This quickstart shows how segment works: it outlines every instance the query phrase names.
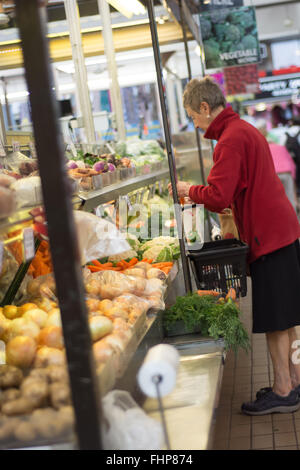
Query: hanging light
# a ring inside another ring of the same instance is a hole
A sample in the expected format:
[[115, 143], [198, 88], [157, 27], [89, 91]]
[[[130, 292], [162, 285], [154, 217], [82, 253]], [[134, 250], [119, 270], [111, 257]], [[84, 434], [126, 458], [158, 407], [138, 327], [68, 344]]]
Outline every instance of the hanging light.
[[128, 18], [130, 18], [134, 15], [140, 15], [145, 13], [146, 11], [145, 7], [143, 5], [140, 1], [136, 0], [107, 0], [110, 5], [117, 10], [122, 14]]

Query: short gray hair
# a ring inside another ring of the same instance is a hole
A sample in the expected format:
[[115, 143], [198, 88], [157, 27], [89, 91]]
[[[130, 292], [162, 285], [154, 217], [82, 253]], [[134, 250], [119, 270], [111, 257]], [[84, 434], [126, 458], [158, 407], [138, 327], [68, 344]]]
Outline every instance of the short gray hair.
[[200, 80], [196, 79], [192, 79], [186, 86], [183, 95], [183, 104], [185, 108], [189, 107], [195, 112], [199, 113], [201, 104], [202, 102], [206, 102], [210, 107], [212, 111], [220, 106], [226, 107], [226, 101], [224, 96], [220, 88], [211, 77], [206, 77]]

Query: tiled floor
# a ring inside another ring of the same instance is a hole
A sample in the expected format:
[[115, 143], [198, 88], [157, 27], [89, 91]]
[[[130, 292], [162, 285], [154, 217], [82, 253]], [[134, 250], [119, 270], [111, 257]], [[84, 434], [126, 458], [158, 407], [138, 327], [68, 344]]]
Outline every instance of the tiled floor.
[[252, 348], [248, 355], [242, 351], [236, 356], [231, 353], [227, 356], [224, 371], [222, 387], [215, 428], [213, 450], [247, 450], [251, 449], [272, 450], [300, 450], [300, 408], [296, 413], [267, 415], [255, 417], [243, 415], [240, 410], [242, 402], [254, 400], [256, 392], [259, 388], [272, 385], [273, 374], [272, 365], [267, 351], [265, 334], [252, 334], [251, 295], [251, 284], [248, 283], [248, 296], [241, 300], [241, 309], [243, 313], [242, 319], [251, 337]]

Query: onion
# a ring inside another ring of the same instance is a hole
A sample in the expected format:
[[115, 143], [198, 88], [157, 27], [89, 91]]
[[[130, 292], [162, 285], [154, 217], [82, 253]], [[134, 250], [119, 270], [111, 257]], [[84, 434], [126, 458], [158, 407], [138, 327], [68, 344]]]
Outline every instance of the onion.
[[78, 167], [77, 163], [73, 160], [70, 160], [67, 164], [67, 168], [70, 169], [74, 169], [78, 168]]
[[31, 338], [26, 336], [17, 336], [9, 341], [6, 347], [6, 360], [7, 364], [19, 367], [29, 367], [33, 361], [36, 353], [36, 345], [35, 340]]
[[110, 163], [108, 165], [108, 171], [115, 171], [116, 168], [114, 164]]
[[37, 351], [35, 360], [34, 364], [35, 368], [46, 367], [50, 365], [65, 365], [65, 355], [63, 351], [59, 349], [54, 348], [50, 348], [46, 346], [42, 346]]
[[106, 163], [102, 161], [98, 161], [100, 162], [96, 162], [93, 166], [93, 169], [98, 172], [102, 172], [106, 170], [105, 169]]
[[49, 312], [47, 320], [45, 324], [45, 327], [52, 326], [56, 326], [60, 327], [62, 326], [61, 322], [61, 318], [60, 311], [57, 307], [56, 309], [54, 309]]
[[63, 341], [62, 328], [61, 328], [57, 326], [49, 326], [42, 329], [38, 337], [38, 344], [43, 346], [47, 346], [51, 348], [63, 349], [63, 345], [64, 347]]
[[113, 327], [111, 320], [104, 316], [98, 315], [99, 316], [94, 316], [90, 318], [89, 319], [89, 326], [91, 334], [92, 340], [93, 342], [98, 341], [98, 340], [112, 331]]
[[11, 320], [10, 328], [9, 329], [9, 333], [11, 338], [18, 336], [27, 336], [34, 339], [39, 335], [40, 329], [38, 325], [33, 321], [27, 318], [16, 318], [18, 319]]
[[23, 316], [23, 318], [30, 320], [34, 322], [41, 328], [43, 328], [48, 318], [48, 314], [43, 310], [38, 308], [34, 308], [27, 311]]

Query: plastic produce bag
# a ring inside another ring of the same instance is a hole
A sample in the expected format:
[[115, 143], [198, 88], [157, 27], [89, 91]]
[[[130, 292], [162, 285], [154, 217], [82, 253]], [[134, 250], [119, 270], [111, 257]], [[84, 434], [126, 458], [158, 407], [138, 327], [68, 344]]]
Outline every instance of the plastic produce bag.
[[0, 219], [7, 217], [13, 213], [16, 209], [17, 205], [16, 198], [16, 194], [13, 188], [13, 183], [14, 185], [15, 180], [14, 178], [4, 174], [0, 173]]
[[21, 175], [26, 176], [33, 172], [37, 170], [38, 168], [37, 160], [30, 158], [23, 154], [19, 151], [9, 153], [7, 156], [1, 158], [0, 162], [2, 167], [10, 171], [21, 174]]
[[130, 249], [130, 246], [118, 230], [115, 225], [108, 221], [86, 212], [80, 211], [74, 211], [75, 222], [77, 230], [78, 240], [81, 258], [81, 265], [84, 265], [92, 260], [118, 254]]
[[128, 392], [118, 390], [114, 390], [106, 395], [102, 400], [103, 408], [103, 412], [106, 419], [107, 425], [103, 424], [102, 431], [103, 444], [106, 450], [160, 450], [163, 446], [163, 432], [161, 423], [148, 416], [136, 403]]
[[41, 204], [43, 201], [42, 197], [41, 180], [39, 176], [32, 176], [17, 180], [13, 183], [12, 187], [16, 192], [17, 206], [20, 208], [24, 207], [33, 206], [37, 204]]

